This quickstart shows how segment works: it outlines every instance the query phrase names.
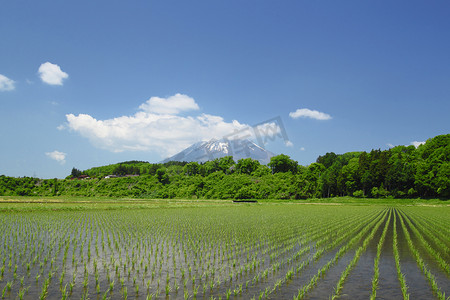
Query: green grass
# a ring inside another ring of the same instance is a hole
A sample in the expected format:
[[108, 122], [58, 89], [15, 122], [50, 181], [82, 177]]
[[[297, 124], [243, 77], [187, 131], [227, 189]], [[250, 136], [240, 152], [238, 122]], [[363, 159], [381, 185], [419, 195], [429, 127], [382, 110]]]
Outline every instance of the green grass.
[[199, 207], [239, 205], [244, 206], [287, 204], [308, 205], [353, 205], [357, 206], [388, 205], [427, 206], [450, 206], [450, 202], [437, 199], [391, 199], [387, 198], [379, 199], [346, 197], [324, 198], [300, 200], [260, 200], [256, 203], [235, 203], [231, 200], [212, 199], [197, 199], [193, 200], [177, 199], [141, 199], [97, 197], [93, 198], [89, 197], [38, 197], [0, 196], [0, 211], [38, 211], [53, 210], [57, 211], [64, 210], [82, 210], [113, 209], [146, 209], [150, 208]]
[[185, 207], [208, 207], [228, 205], [233, 205], [232, 200], [194, 200], [172, 199], [167, 200], [163, 199], [139, 199], [121, 198], [119, 199], [95, 197], [97, 198], [81, 197], [0, 197], [0, 211], [47, 211], [45, 210], [57, 211], [99, 210], [128, 209], [170, 208]]

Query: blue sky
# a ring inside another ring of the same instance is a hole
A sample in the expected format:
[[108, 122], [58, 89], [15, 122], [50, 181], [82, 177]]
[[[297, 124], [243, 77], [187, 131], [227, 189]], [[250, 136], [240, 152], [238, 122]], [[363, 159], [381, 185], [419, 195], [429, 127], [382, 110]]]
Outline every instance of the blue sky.
[[129, 160], [157, 162], [199, 140], [222, 136], [277, 117], [282, 120], [289, 142], [279, 137], [264, 146], [273, 152], [287, 154], [303, 165], [308, 165], [327, 152], [340, 153], [376, 149], [387, 149], [392, 145], [407, 145], [449, 132], [450, 86], [450, 1], [126, 1], [13, 1], [5, 0], [0, 11], [0, 173], [11, 176], [66, 177], [73, 167], [82, 169]]

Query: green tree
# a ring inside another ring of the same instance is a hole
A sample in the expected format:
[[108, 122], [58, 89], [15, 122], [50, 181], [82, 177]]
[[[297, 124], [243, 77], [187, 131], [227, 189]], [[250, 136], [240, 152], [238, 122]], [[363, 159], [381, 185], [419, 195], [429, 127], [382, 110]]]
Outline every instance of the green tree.
[[338, 188], [337, 181], [339, 177], [340, 171], [340, 165], [336, 163], [333, 164], [333, 165], [324, 171], [322, 177], [321, 175], [322, 185], [322, 197], [331, 197], [337, 195], [338, 195]]
[[128, 167], [126, 165], [120, 164], [116, 166], [113, 172], [114, 176], [115, 175], [123, 176], [128, 174]]
[[249, 175], [256, 171], [259, 167], [260, 165], [259, 161], [251, 159], [252, 158], [249, 158], [239, 159], [236, 165], [236, 173], [241, 174], [247, 174]]
[[415, 146], [398, 146], [390, 149], [391, 155], [389, 159], [389, 167], [385, 179], [385, 185], [392, 195], [396, 197], [403, 197], [407, 196], [409, 190], [414, 188], [414, 176], [416, 171], [414, 161], [414, 154]]
[[415, 188], [418, 194], [423, 197], [433, 197], [437, 196], [442, 197], [448, 197], [450, 187], [448, 179], [449, 169], [448, 165], [450, 162], [450, 134], [438, 136], [428, 140], [425, 144], [418, 147], [417, 152], [417, 165], [415, 177]]
[[218, 164], [219, 170], [224, 172], [225, 174], [229, 174], [233, 172], [233, 168], [232, 168], [235, 164], [235, 163], [232, 156], [226, 156], [218, 159]]
[[52, 188], [52, 192], [53, 196], [56, 196], [58, 191], [58, 182], [57, 178], [54, 178], [53, 181]]
[[324, 168], [328, 168], [332, 166], [338, 159], [338, 155], [337, 155], [333, 152], [329, 152], [331, 153], [327, 153], [323, 156], [319, 156], [316, 161], [318, 163], [320, 163], [326, 167]]
[[[340, 174], [337, 180], [339, 195], [353, 195], [353, 192], [357, 190], [358, 185], [359, 159], [357, 158], [352, 158], [347, 165], [343, 166]], [[364, 191], [363, 192], [365, 195]]]
[[169, 177], [165, 169], [161, 168], [156, 170], [156, 174], [155, 175], [158, 181], [159, 182], [163, 184], [168, 184], [169, 182]]
[[207, 176], [211, 174], [220, 170], [219, 166], [219, 162], [218, 159], [216, 159], [214, 160], [205, 162], [203, 165], [204, 169], [205, 176]]
[[83, 174], [82, 173], [82, 172], [74, 167], [73, 169], [72, 167], [71, 176], [73, 178], [78, 177]]
[[256, 170], [252, 173], [253, 176], [258, 177], [262, 177], [266, 175], [271, 175], [271, 170], [268, 166], [260, 164]]
[[320, 179], [322, 174], [325, 170], [325, 168], [322, 164], [318, 163], [313, 163], [308, 166], [305, 172], [304, 171], [302, 175], [303, 183], [303, 187], [302, 189], [304, 194], [308, 197], [320, 197], [322, 190], [321, 186], [322, 182]]
[[279, 154], [281, 155], [273, 156], [268, 164], [268, 165], [271, 169], [273, 174], [281, 172], [290, 172], [293, 174], [297, 173], [298, 169], [298, 162], [291, 159], [290, 158], [289, 156], [284, 154]]
[[202, 166], [199, 163], [195, 162], [189, 162], [191, 163], [187, 163], [184, 167], [184, 173], [189, 176], [191, 176], [201, 174], [201, 170]]

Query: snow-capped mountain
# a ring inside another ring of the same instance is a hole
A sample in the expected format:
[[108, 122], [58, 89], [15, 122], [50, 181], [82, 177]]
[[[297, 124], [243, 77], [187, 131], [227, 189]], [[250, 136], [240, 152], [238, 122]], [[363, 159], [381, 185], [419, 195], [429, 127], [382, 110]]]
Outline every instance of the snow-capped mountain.
[[213, 139], [214, 140], [198, 142], [185, 149], [177, 154], [162, 161], [162, 163], [173, 161], [182, 161], [191, 162], [195, 161], [200, 163], [227, 156], [233, 156], [234, 161], [244, 158], [251, 158], [258, 161], [262, 164], [266, 164], [270, 162], [270, 158], [275, 155], [272, 152], [268, 151], [247, 139], [224, 140], [224, 139], [219, 140]]

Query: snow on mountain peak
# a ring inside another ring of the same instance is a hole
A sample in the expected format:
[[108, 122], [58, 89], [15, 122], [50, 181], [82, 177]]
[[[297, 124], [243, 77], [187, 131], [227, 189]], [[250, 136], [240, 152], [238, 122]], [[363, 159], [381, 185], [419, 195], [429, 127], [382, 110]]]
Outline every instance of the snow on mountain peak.
[[266, 164], [270, 162], [270, 158], [275, 155], [272, 152], [268, 151], [247, 139], [239, 139], [227, 140], [223, 139], [219, 140], [214, 139], [209, 141], [196, 143], [175, 155], [164, 160], [161, 162], [176, 161], [184, 161], [191, 162], [195, 161], [200, 163], [226, 156], [232, 156], [235, 161], [244, 158], [251, 158], [258, 161], [262, 164]]

